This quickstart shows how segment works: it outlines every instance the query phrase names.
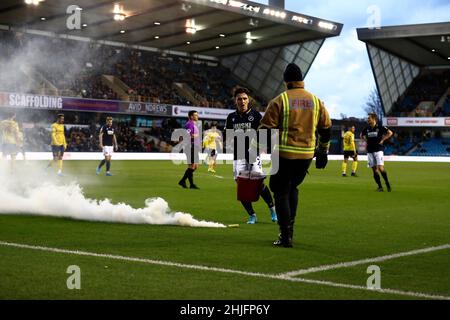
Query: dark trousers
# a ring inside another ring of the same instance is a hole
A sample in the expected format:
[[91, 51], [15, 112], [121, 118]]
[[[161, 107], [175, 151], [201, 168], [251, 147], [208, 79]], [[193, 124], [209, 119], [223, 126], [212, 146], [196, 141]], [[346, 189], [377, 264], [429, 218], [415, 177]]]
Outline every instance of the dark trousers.
[[279, 170], [275, 175], [271, 176], [270, 183], [270, 188], [274, 194], [275, 205], [281, 234], [281, 241], [292, 241], [294, 225], [297, 212], [298, 200], [298, 191], [297, 187], [302, 183], [306, 175], [312, 159], [304, 160], [291, 160], [280, 157], [279, 160]]

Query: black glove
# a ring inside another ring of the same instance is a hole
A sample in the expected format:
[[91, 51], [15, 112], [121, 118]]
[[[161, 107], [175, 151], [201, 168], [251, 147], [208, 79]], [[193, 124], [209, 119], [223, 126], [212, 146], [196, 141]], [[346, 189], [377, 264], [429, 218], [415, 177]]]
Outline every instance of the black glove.
[[316, 159], [316, 168], [319, 169], [325, 169], [326, 166], [328, 161], [327, 153], [321, 152], [316, 151], [315, 155]]

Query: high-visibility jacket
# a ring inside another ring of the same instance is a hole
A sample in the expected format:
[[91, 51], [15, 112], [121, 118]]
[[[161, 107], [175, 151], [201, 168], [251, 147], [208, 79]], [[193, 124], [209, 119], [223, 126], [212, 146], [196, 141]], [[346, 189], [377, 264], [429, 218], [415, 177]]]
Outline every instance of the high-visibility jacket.
[[261, 128], [279, 129], [279, 145], [278, 145], [280, 157], [291, 159], [313, 159], [316, 146], [316, 130], [319, 130], [319, 147], [323, 151], [327, 152], [329, 147], [330, 134], [332, 124], [327, 110], [322, 102], [314, 95], [304, 89], [304, 81], [300, 82], [291, 82], [289, 89], [273, 99], [269, 104], [261, 123]]
[[18, 124], [16, 121], [7, 119], [7, 120], [0, 121], [0, 143], [2, 144], [6, 144], [21, 145], [22, 143], [23, 137], [21, 133], [20, 132]]

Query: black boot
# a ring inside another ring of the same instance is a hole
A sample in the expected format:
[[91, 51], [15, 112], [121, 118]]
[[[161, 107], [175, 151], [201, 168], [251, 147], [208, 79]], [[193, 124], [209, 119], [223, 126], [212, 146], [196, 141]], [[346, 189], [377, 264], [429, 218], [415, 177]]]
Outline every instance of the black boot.
[[[295, 224], [292, 222], [290, 226], [290, 232], [289, 237], [292, 241], [293, 238], [293, 234], [294, 230], [293, 226]], [[278, 236], [278, 238], [274, 243], [275, 245], [275, 242], [281, 242], [282, 240], [282, 235], [281, 230]]]
[[273, 243], [275, 246], [282, 247], [290, 248], [293, 247], [292, 240], [293, 231], [290, 225], [287, 227], [280, 228], [281, 233], [279, 234], [279, 238], [274, 242]]

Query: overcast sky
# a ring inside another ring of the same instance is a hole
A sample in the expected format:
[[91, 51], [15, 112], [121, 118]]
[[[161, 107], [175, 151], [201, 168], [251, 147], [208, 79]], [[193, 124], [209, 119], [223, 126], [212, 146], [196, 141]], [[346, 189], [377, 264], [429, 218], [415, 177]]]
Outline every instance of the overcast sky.
[[[342, 23], [344, 27], [340, 36], [326, 40], [305, 80], [306, 88], [315, 94], [325, 102], [332, 118], [340, 119], [342, 114], [361, 118], [365, 116], [364, 105], [367, 97], [375, 84], [369, 61], [365, 44], [357, 39], [356, 28], [367, 27], [373, 12], [373, 6], [377, 7], [380, 13], [381, 26], [426, 23], [450, 21], [450, 0], [299, 0], [285, 0], [287, 10], [293, 11]], [[268, 1], [255, 0], [260, 3], [268, 4]]]

